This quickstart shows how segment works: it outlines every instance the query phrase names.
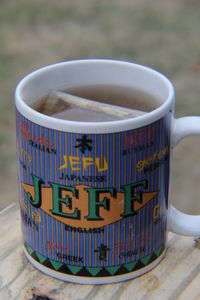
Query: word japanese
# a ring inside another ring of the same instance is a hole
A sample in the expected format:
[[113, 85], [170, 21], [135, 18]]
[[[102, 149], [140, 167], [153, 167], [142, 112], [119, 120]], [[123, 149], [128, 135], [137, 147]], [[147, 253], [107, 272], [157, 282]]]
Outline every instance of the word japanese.
[[82, 183], [93, 182], [106, 182], [107, 178], [106, 176], [80, 176], [72, 174], [67, 174], [61, 173], [60, 177], [61, 181], [63, 179], [71, 181], [76, 180], [74, 181]]

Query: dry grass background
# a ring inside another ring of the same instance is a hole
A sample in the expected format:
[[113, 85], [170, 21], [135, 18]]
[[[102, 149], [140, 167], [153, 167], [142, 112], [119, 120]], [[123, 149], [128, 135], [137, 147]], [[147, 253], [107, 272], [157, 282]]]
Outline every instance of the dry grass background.
[[[111, 0], [107, 1], [85, 0], [34, 0], [30, 1], [20, 0], [11, 1], [0, 0], [0, 144], [0, 209], [14, 201], [18, 201], [15, 149], [15, 123], [13, 97], [14, 90], [17, 83], [24, 75], [32, 70], [45, 65], [65, 60], [83, 58], [108, 58], [129, 60], [155, 68], [167, 75], [173, 82], [176, 88], [177, 100], [176, 108], [177, 116], [188, 115], [200, 115], [200, 41], [199, 37], [200, 19], [200, 2], [196, 0], [170, 0], [166, 1], [154, 0]], [[200, 164], [199, 160], [200, 138], [196, 137], [187, 139], [175, 149], [174, 154], [172, 194], [172, 202], [185, 211], [192, 213], [200, 213]]]

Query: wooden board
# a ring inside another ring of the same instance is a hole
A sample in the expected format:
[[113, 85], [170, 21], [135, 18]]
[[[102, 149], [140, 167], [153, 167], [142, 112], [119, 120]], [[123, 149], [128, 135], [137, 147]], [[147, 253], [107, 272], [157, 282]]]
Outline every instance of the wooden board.
[[192, 237], [184, 237], [169, 233], [168, 246], [165, 257], [159, 265], [155, 269], [144, 275], [136, 279], [116, 284], [94, 286], [90, 285], [80, 285], [68, 283], [51, 278], [36, 270], [27, 260], [23, 252], [21, 235], [19, 210], [16, 204], [13, 204], [0, 213], [0, 300], [69, 300], [109, 300], [135, 299], [138, 300], [153, 299], [172, 300], [176, 299], [187, 300], [200, 299], [200, 250]]

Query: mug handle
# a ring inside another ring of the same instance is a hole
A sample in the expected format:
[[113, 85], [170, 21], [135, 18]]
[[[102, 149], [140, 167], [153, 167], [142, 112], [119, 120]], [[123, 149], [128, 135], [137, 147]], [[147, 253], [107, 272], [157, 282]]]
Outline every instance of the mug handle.
[[[196, 237], [200, 237], [200, 215], [191, 215], [183, 213], [171, 205], [170, 206], [168, 212], [168, 230], [175, 233], [183, 235], [191, 236]], [[190, 135], [200, 135], [200, 117], [190, 116], [192, 117], [184, 117], [177, 119], [175, 119], [172, 125], [172, 147], [174, 147], [184, 138]]]

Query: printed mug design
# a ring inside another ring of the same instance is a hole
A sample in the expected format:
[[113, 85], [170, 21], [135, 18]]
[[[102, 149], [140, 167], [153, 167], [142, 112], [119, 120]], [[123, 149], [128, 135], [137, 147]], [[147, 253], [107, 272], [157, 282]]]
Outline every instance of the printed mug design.
[[115, 276], [141, 269], [159, 257], [165, 248], [169, 175], [170, 139], [170, 114], [147, 126], [129, 131], [104, 134], [88, 134], [68, 133], [43, 127], [32, 122], [16, 111], [18, 164], [20, 189], [20, 207], [22, 222], [22, 229], [25, 247], [30, 256], [39, 263], [58, 272], [66, 274], [91, 277]]

